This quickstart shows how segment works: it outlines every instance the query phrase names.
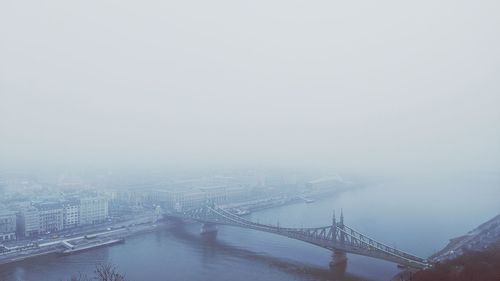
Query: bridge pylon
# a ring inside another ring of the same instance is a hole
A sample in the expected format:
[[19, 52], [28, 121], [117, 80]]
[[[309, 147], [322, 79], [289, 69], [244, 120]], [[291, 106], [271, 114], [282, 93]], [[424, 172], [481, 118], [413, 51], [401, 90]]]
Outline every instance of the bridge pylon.
[[340, 234], [340, 242], [343, 246], [345, 243], [345, 227], [344, 222], [343, 209], [341, 209], [340, 220], [340, 224], [339, 222], [338, 229], [339, 227], [341, 231]]
[[[332, 228], [331, 230], [332, 234], [332, 240], [333, 244], [337, 243], [341, 243], [343, 246], [345, 243], [345, 237], [343, 232], [344, 228], [344, 221], [343, 210], [341, 209], [340, 221], [338, 224], [336, 220], [335, 210], [333, 211]], [[335, 248], [336, 247], [331, 247], [335, 249], [332, 251], [332, 259], [329, 265], [330, 265], [331, 269], [333, 267], [343, 266], [346, 264], [347, 260], [346, 252]], [[337, 236], [338, 232], [340, 232], [340, 241], [337, 241]], [[340, 228], [343, 231], [339, 231]]]
[[345, 252], [343, 251], [337, 250], [333, 250], [332, 255], [332, 259], [329, 264], [330, 267], [344, 266], [347, 262], [347, 257]]

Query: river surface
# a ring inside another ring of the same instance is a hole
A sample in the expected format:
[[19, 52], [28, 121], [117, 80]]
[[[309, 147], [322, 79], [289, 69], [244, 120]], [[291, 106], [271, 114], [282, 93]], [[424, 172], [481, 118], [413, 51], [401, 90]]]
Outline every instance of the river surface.
[[[46, 256], [0, 267], [0, 281], [51, 281], [68, 280], [70, 276], [80, 272], [91, 275], [96, 263], [112, 263], [132, 281], [186, 280], [243, 281], [268, 280], [279, 281], [302, 280], [388, 280], [399, 271], [395, 264], [370, 258], [348, 255], [348, 266], [331, 271], [328, 266], [331, 256], [329, 251], [298, 241], [270, 234], [219, 225], [217, 240], [206, 240], [199, 236], [199, 224], [186, 224], [182, 227], [160, 229], [155, 232], [129, 237], [124, 244], [92, 250], [68, 256]], [[255, 221], [293, 227], [312, 227], [331, 224], [333, 208], [338, 212], [343, 208], [346, 224], [371, 237], [414, 254], [422, 256], [428, 256], [445, 245], [449, 238], [461, 235], [500, 212], [500, 179], [496, 176], [465, 177], [452, 181], [429, 179], [385, 182], [371, 185], [365, 188], [346, 192], [308, 204], [300, 203], [252, 213], [247, 217]]]

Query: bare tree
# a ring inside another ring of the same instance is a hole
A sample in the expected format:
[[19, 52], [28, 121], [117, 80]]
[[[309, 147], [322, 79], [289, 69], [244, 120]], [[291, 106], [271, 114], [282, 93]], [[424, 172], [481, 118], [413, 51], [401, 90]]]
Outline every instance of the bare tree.
[[98, 266], [97, 264], [95, 271], [96, 277], [98, 281], [125, 281], [125, 277], [117, 271], [115, 267], [110, 264], [99, 264]]

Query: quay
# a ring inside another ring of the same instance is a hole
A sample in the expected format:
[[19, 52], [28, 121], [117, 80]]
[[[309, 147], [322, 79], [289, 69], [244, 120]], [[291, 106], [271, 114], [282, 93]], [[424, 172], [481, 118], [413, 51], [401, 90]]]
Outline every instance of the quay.
[[0, 265], [18, 262], [24, 260], [51, 254], [61, 255], [65, 255], [101, 247], [109, 246], [125, 242], [125, 237], [154, 231], [161, 227], [166, 225], [161, 222], [156, 222], [154, 223], [147, 223], [108, 231], [104, 231], [84, 234], [80, 234], [77, 236], [47, 242], [42, 244], [30, 243], [28, 247], [11, 248], [10, 251], [0, 253]]
[[69, 248], [60, 252], [60, 254], [65, 255], [67, 255], [79, 252], [96, 248], [122, 243], [126, 240], [122, 238], [118, 239], [113, 239], [101, 241], [86, 243], [82, 245], [77, 245], [79, 246], [69, 244], [67, 247], [69, 246]]

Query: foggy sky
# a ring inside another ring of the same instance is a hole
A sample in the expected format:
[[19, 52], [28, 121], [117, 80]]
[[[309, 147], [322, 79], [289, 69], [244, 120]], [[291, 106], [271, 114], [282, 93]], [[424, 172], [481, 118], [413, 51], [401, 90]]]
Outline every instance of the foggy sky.
[[156, 165], [275, 165], [331, 167], [355, 170], [375, 170], [454, 169], [498, 171], [500, 167], [500, 15], [499, 1], [287, 1], [283, 0], [145, 1], [40, 1], [2, 0], [0, 4], [0, 168], [91, 166], [98, 167]]

